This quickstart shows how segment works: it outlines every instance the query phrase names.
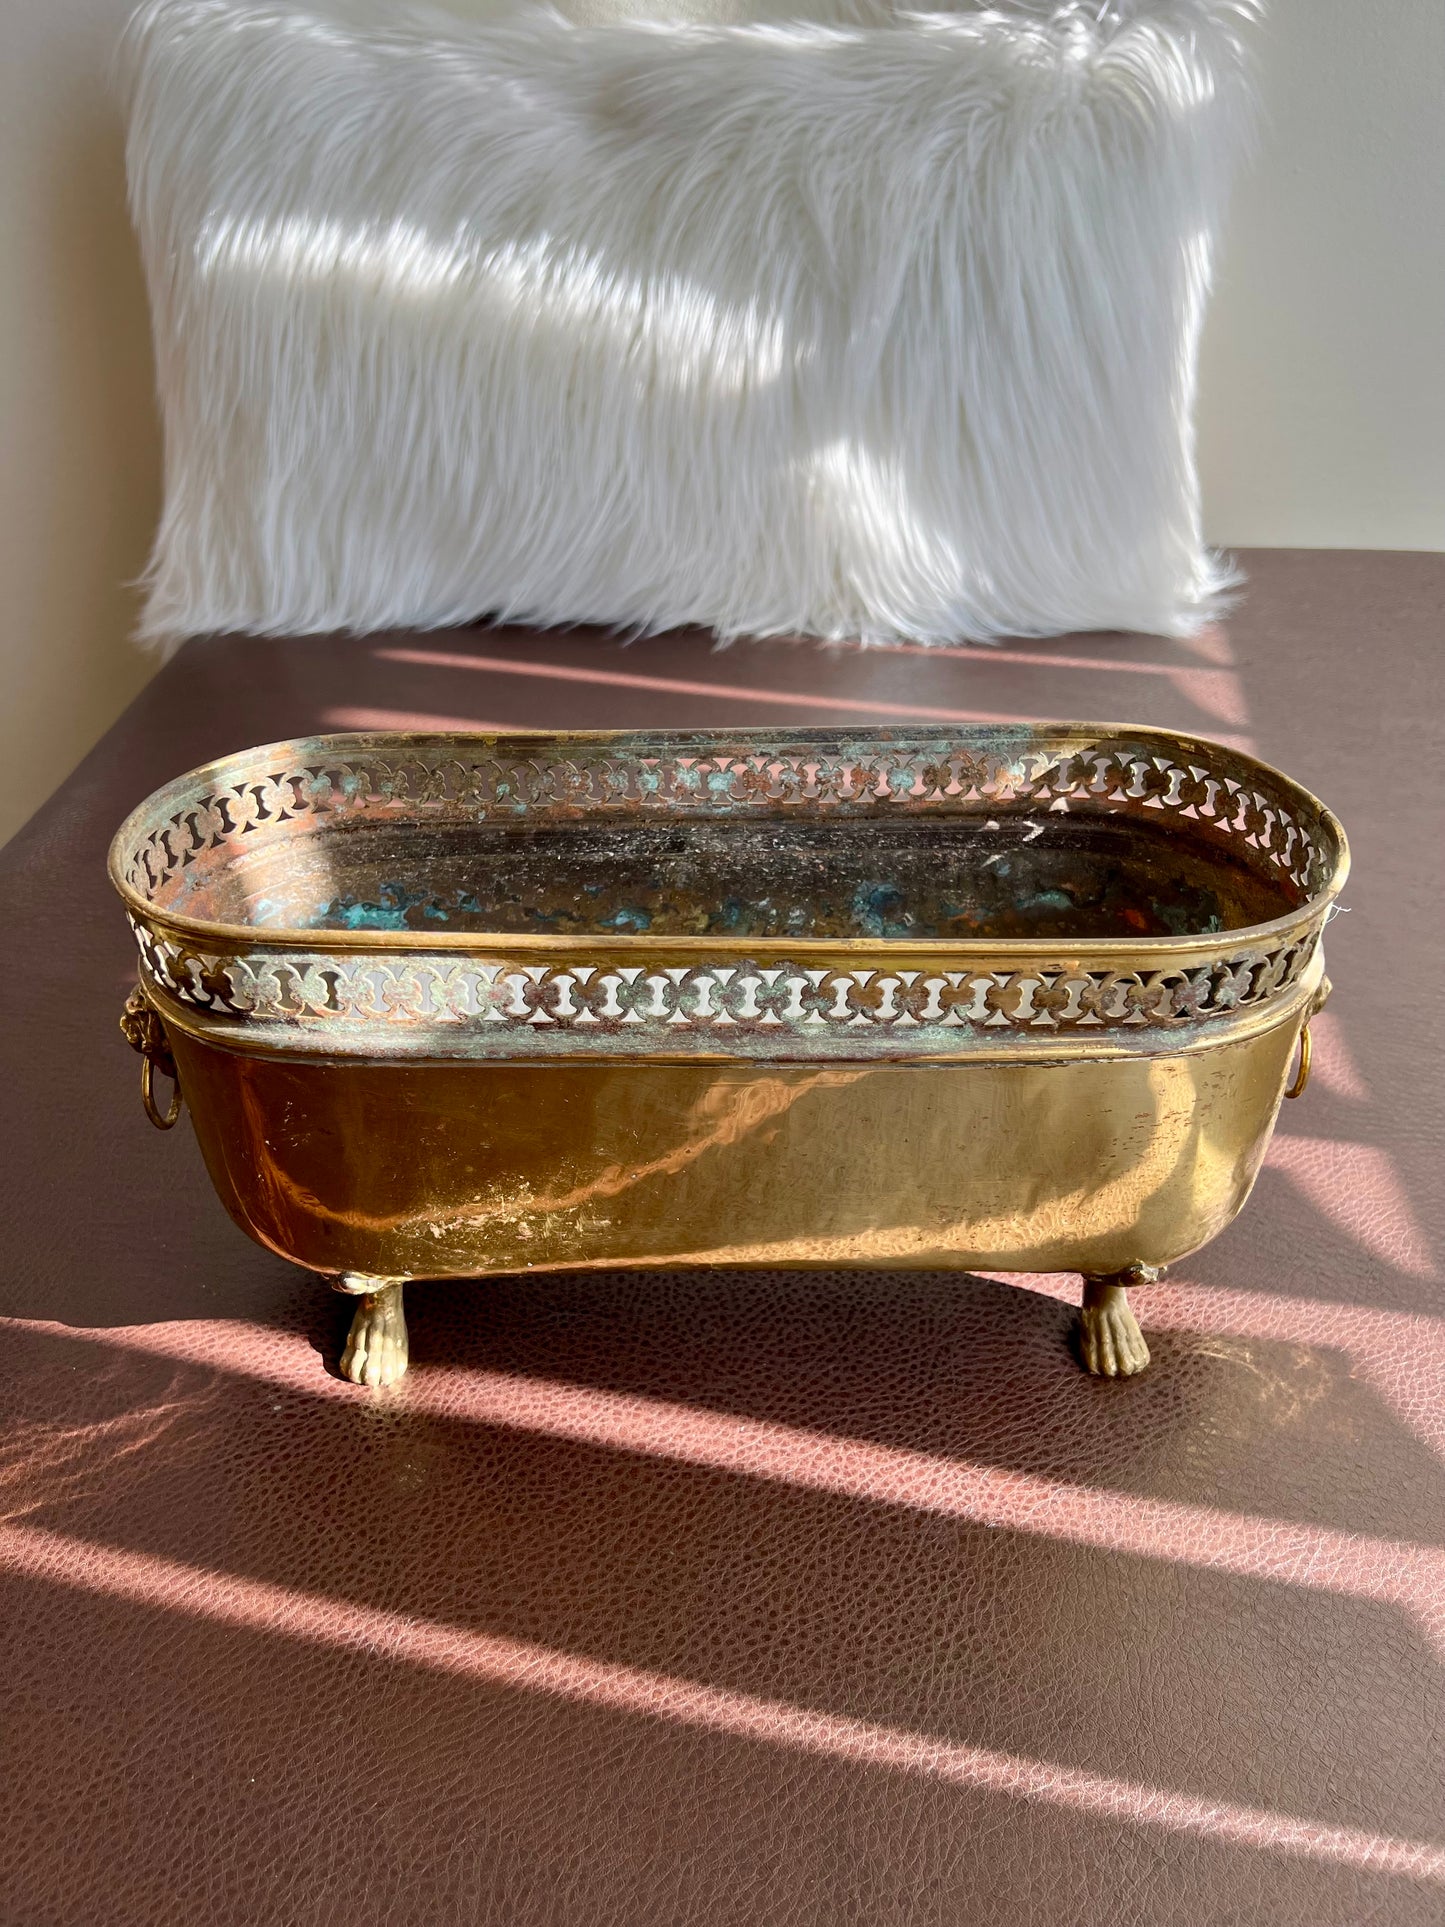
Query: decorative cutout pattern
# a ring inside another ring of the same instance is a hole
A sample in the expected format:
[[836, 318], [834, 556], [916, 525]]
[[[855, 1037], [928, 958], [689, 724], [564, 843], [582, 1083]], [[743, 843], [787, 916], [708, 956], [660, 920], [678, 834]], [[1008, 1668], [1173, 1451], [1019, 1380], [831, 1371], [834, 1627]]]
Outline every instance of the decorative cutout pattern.
[[976, 1033], [1172, 1029], [1286, 995], [1307, 966], [1318, 940], [1313, 930], [1272, 949], [1225, 949], [1206, 963], [1147, 972], [1047, 967], [1000, 971], [706, 963], [694, 966], [619, 966], [615, 962], [548, 965], [408, 952], [210, 954], [134, 925], [146, 970], [177, 1001], [217, 1015], [298, 1025], [363, 1019], [364, 1026], [432, 1026], [508, 1033], [525, 1050], [540, 1030], [609, 1033], [640, 1048], [725, 1048], [745, 1036], [809, 1049], [830, 1035], [847, 1046], [938, 1053]]
[[1227, 838], [1229, 859], [1274, 883], [1290, 918], [1251, 944], [1246, 930], [1200, 939], [1184, 962], [1144, 940], [1135, 959], [1079, 941], [1071, 961], [1021, 966], [1002, 941], [995, 956], [975, 942], [914, 968], [905, 947], [888, 942], [762, 964], [720, 939], [717, 954], [678, 962], [665, 941], [578, 939], [539, 962], [499, 937], [491, 955], [441, 939], [423, 951], [378, 939], [364, 948], [317, 932], [182, 937], [131, 904], [145, 971], [176, 1002], [270, 1040], [333, 1052], [531, 1056], [550, 1053], [721, 1054], [754, 1057], [961, 1055], [1055, 1037], [1075, 1050], [1105, 1032], [1145, 1050], [1172, 1049], [1171, 1037], [1288, 996], [1313, 957], [1340, 850], [1328, 820], [1296, 786], [1223, 747], [1057, 727], [946, 732], [764, 732], [732, 743], [715, 733], [639, 735], [605, 740], [323, 738], [233, 760], [216, 788], [177, 786], [139, 812], [120, 847], [120, 873], [137, 898], [160, 913], [205, 897], [206, 870], [235, 861], [257, 842], [323, 833], [341, 816], [438, 826], [475, 821], [781, 815], [1031, 816], [1048, 811], [1190, 819], [1191, 832]]
[[981, 808], [1093, 809], [1127, 813], [1176, 812], [1230, 839], [1253, 869], [1280, 872], [1304, 899], [1326, 883], [1331, 861], [1315, 832], [1258, 769], [1211, 745], [1208, 762], [1179, 761], [1135, 739], [1081, 740], [1060, 729], [1055, 742], [1042, 730], [988, 747], [946, 738], [830, 740], [718, 749], [715, 738], [645, 743], [630, 749], [580, 744], [552, 755], [453, 744], [380, 746], [374, 755], [341, 758], [324, 742], [294, 745], [296, 761], [189, 800], [140, 840], [124, 861], [124, 879], [139, 896], [159, 905], [173, 880], [198, 859], [299, 818], [388, 808], [415, 820], [477, 820], [622, 812], [693, 817], [804, 809], [818, 815], [889, 808], [976, 815]]

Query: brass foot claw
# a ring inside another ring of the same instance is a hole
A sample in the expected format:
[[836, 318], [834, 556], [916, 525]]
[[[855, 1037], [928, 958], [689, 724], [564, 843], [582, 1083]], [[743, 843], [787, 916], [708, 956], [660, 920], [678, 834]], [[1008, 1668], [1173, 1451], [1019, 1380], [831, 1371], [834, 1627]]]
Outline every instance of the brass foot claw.
[[345, 1274], [338, 1289], [360, 1296], [340, 1363], [341, 1372], [350, 1382], [368, 1387], [378, 1387], [397, 1382], [406, 1371], [408, 1362], [408, 1337], [403, 1308], [403, 1282], [361, 1278], [358, 1274]]
[[1141, 1373], [1150, 1363], [1150, 1354], [1136, 1317], [1127, 1300], [1126, 1290], [1129, 1285], [1154, 1282], [1163, 1276], [1163, 1267], [1137, 1265], [1107, 1277], [1085, 1277], [1079, 1332], [1081, 1357], [1086, 1370], [1093, 1376], [1126, 1377]]

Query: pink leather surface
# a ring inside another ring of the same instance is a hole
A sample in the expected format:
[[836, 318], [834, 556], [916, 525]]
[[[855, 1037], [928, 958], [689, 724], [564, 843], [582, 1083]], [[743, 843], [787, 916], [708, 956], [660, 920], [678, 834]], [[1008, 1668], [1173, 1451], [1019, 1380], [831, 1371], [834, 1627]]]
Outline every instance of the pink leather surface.
[[[893, 1927], [1425, 1923], [1445, 1921], [1445, 1377], [1439, 756], [1445, 557], [1279, 554], [1246, 557], [1253, 584], [1238, 618], [1198, 647], [1094, 636], [949, 657], [648, 640], [482, 630], [341, 642], [191, 644], [0, 859], [13, 990], [0, 1039], [4, 1079], [0, 1567], [7, 1658], [0, 1690], [0, 1921], [7, 1923], [567, 1923], [569, 1927]], [[1221, 1240], [1137, 1299], [1155, 1362], [1137, 1383], [1089, 1382], [1067, 1349], [1074, 1280], [804, 1273], [542, 1276], [410, 1290], [413, 1371], [394, 1393], [360, 1394], [332, 1376], [347, 1306], [236, 1233], [211, 1194], [188, 1130], [151, 1132], [115, 1018], [134, 965], [100, 866], [114, 824], [150, 787], [213, 754], [293, 733], [418, 716], [538, 726], [885, 718], [890, 711], [1129, 718], [1245, 737], [1338, 808], [1354, 842], [1355, 874], [1327, 941], [1336, 994], [1319, 1030], [1312, 1090], [1287, 1112], [1253, 1200]]]

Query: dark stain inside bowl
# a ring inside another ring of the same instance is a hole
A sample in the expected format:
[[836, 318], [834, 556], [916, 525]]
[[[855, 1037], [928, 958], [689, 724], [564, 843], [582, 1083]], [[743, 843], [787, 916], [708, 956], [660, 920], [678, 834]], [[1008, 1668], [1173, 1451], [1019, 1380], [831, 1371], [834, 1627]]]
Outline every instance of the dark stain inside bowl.
[[1090, 813], [941, 819], [731, 817], [668, 823], [583, 819], [532, 825], [492, 821], [439, 826], [364, 818], [333, 823], [330, 834], [263, 841], [204, 882], [207, 915], [264, 928], [665, 937], [938, 939], [1001, 938], [1088, 939], [1204, 935], [1270, 920], [1294, 906], [1285, 877], [1272, 882], [1234, 860], [1216, 835], [1183, 833], [1178, 819], [1153, 831], [1137, 818]]

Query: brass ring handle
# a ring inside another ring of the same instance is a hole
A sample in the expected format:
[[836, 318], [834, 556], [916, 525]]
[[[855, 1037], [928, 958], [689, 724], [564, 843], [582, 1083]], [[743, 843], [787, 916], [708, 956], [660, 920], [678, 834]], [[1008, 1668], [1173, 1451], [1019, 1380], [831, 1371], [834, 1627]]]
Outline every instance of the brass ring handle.
[[1298, 1065], [1295, 1076], [1285, 1093], [1286, 1099], [1294, 1099], [1300, 1097], [1307, 1087], [1310, 1076], [1312, 1056], [1312, 1045], [1310, 1025], [1307, 1020], [1299, 1036], [1299, 1052]]
[[[141, 987], [137, 985], [128, 998], [120, 1020], [120, 1028], [127, 1041], [141, 1056], [141, 1095], [147, 1117], [158, 1130], [170, 1130], [178, 1120], [182, 1104], [182, 1092], [163, 1023]], [[174, 1086], [168, 1110], [162, 1114], [155, 1100], [154, 1078], [157, 1067], [173, 1080]]]
[[[148, 1119], [157, 1129], [166, 1130], [172, 1129], [179, 1119], [182, 1106], [182, 1093], [178, 1079], [174, 1084], [168, 1110], [162, 1115], [155, 1101], [154, 1088], [155, 1059], [149, 1053], [142, 1057], [141, 1074], [141, 1090], [143, 1103]], [[174, 1077], [174, 1071], [168, 1067], [168, 1073]]]

